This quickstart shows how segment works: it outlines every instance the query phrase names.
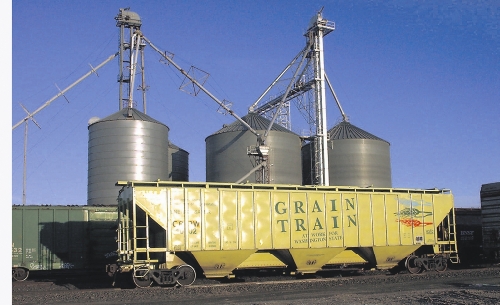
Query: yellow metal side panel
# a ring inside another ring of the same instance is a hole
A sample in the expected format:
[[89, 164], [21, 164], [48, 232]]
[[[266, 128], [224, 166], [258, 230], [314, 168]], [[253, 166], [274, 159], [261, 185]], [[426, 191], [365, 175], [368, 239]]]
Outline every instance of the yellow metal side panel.
[[400, 232], [400, 239], [401, 245], [413, 245], [413, 227], [421, 225], [419, 218], [421, 219], [423, 218], [419, 217], [420, 201], [419, 194], [400, 194], [398, 197], [398, 206], [399, 210], [397, 215], [399, 224]]
[[184, 188], [170, 188], [170, 214], [171, 230], [167, 230], [167, 234], [171, 232], [170, 244], [170, 249], [173, 249], [175, 251], [182, 251], [186, 250], [184, 230], [185, 211]]
[[201, 250], [201, 195], [199, 189], [187, 189], [187, 203], [188, 207], [187, 214], [188, 246], [189, 251]]
[[241, 249], [255, 249], [255, 242], [254, 219], [253, 196], [253, 192], [249, 191], [240, 191], [239, 194], [239, 204], [240, 210], [239, 225], [240, 231], [239, 242], [240, 242], [239, 247]]
[[287, 265], [284, 263], [274, 255], [270, 253], [263, 252], [263, 253], [259, 252], [251, 255], [243, 262], [236, 269], [252, 268], [265, 267], [278, 267], [285, 268]]
[[[425, 226], [432, 226], [432, 222], [426, 221], [425, 218], [425, 211], [424, 213], [425, 204], [422, 198], [422, 194], [411, 194], [410, 198], [410, 202], [405, 205], [403, 211], [402, 203], [404, 203], [402, 196], [400, 199], [400, 215], [404, 215], [408, 216], [411, 221], [410, 223], [401, 224], [401, 216], [400, 217], [400, 221], [402, 229], [411, 229], [411, 235], [409, 243], [405, 240], [406, 236], [402, 234], [402, 244], [406, 245], [417, 244], [423, 244], [423, 231]], [[408, 207], [410, 207], [410, 212], [403, 212], [408, 211]]]
[[288, 193], [284, 192], [274, 192], [273, 195], [273, 218], [272, 222], [273, 226], [273, 232], [272, 236], [273, 240], [273, 249], [289, 249], [291, 245], [291, 237], [290, 212], [289, 198]]
[[342, 210], [343, 214], [342, 221], [343, 221], [342, 225], [344, 233], [344, 245], [347, 247], [355, 247], [359, 246], [358, 214], [357, 210], [359, 205], [358, 205], [356, 193], [343, 193], [342, 200]]
[[325, 193], [326, 207], [326, 225], [328, 233], [327, 243], [328, 247], [344, 247], [344, 237], [342, 227], [342, 212], [341, 208], [342, 206], [341, 201], [341, 197], [340, 193]]
[[387, 233], [387, 245], [392, 246], [400, 245], [400, 232], [399, 228], [400, 224], [398, 216], [399, 211], [398, 194], [386, 194], [386, 209], [387, 229], [386, 227]]
[[385, 203], [385, 196], [380, 194], [372, 194], [373, 231], [373, 238], [374, 246], [387, 246], [387, 235], [388, 233], [386, 229], [387, 222], [386, 218]]
[[220, 228], [219, 205], [219, 194], [218, 190], [214, 189], [203, 189], [204, 197], [203, 195], [204, 200], [202, 204], [203, 209], [202, 210], [204, 221], [204, 227], [202, 227], [202, 249], [207, 250], [221, 250]]
[[366, 263], [367, 261], [351, 250], [344, 250], [344, 251], [340, 253], [327, 262], [327, 264], [347, 264], [362, 263]]
[[401, 245], [423, 244], [427, 242], [434, 243], [434, 228], [432, 195], [428, 194], [400, 194], [398, 197], [398, 211], [396, 220], [399, 224], [401, 237]]
[[307, 196], [308, 205], [309, 241], [309, 248], [325, 248], [327, 245], [327, 234], [325, 214], [326, 209], [325, 204], [324, 193], [308, 193]]
[[437, 225], [440, 224], [450, 211], [453, 206], [453, 198], [452, 194], [441, 194], [439, 195], [434, 195], [434, 216], [435, 226], [439, 226]]
[[[423, 244], [429, 244], [433, 245], [436, 241], [435, 236], [436, 228], [441, 221], [435, 218], [434, 211], [433, 197], [440, 197], [444, 195], [436, 195], [436, 196], [429, 194], [423, 194], [422, 197], [422, 205], [423, 218], [422, 223], [425, 225], [422, 228]], [[433, 223], [428, 225], [429, 222]]]
[[158, 268], [166, 269], [170, 269], [177, 266], [186, 264], [185, 262], [176, 255], [171, 253], [166, 253], [166, 258], [165, 256], [166, 261], [163, 263], [158, 264]]
[[369, 247], [373, 246], [374, 239], [373, 238], [373, 229], [372, 224], [373, 220], [372, 215], [372, 211], [371, 194], [358, 194], [357, 198], [358, 200], [358, 211], [359, 243], [360, 247]]
[[192, 252], [192, 254], [203, 270], [204, 274], [207, 278], [222, 277], [228, 276], [232, 274], [232, 270], [236, 268], [244, 261], [250, 257], [256, 250], [231, 250], [227, 251], [221, 250], [217, 251], [199, 251]]
[[324, 265], [333, 258], [344, 250], [344, 248], [320, 248], [318, 249], [311, 248], [307, 249], [290, 249], [290, 254], [292, 255], [295, 264], [299, 273], [313, 273], [318, 271]]
[[291, 192], [290, 195], [290, 211], [291, 231], [291, 235], [292, 243], [291, 248], [308, 248], [309, 244], [309, 235], [307, 230], [308, 226], [307, 209], [307, 199], [305, 193], [295, 193]]
[[271, 232], [271, 211], [272, 207], [271, 202], [271, 193], [268, 191], [255, 191], [254, 196], [255, 220], [255, 231], [256, 249], [269, 249], [272, 247]]
[[222, 190], [221, 193], [221, 222], [222, 244], [222, 250], [238, 250], [238, 242], [237, 209], [237, 192], [232, 190]]
[[418, 249], [421, 245], [403, 245], [401, 246], [394, 246], [378, 247], [374, 247], [373, 249], [377, 264], [378, 269], [389, 269], [396, 266], [400, 261]]
[[136, 187], [133, 193], [135, 204], [139, 206], [143, 210], [149, 214], [159, 225], [166, 229], [168, 227], [167, 208], [167, 192], [165, 188], [154, 188]]

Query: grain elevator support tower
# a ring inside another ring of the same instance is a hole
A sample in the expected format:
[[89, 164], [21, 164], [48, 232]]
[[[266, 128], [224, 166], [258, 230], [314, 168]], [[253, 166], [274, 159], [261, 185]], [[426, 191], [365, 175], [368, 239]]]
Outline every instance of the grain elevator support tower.
[[307, 31], [305, 35], [311, 47], [310, 55], [313, 60], [315, 85], [314, 86], [314, 106], [316, 118], [316, 134], [314, 138], [316, 144], [314, 152], [316, 162], [314, 163], [315, 171], [314, 183], [318, 185], [329, 185], [328, 159], [327, 132], [326, 107], [325, 78], [323, 43], [323, 37], [332, 32], [335, 28], [334, 23], [326, 20], [322, 18], [322, 8], [311, 20]]
[[[128, 108], [133, 108], [133, 90], [138, 51], [143, 51], [143, 44], [141, 44], [141, 39], [140, 28], [142, 24], [141, 20], [138, 14], [129, 10], [129, 8], [121, 9], [119, 13], [115, 18], [117, 22], [116, 26], [120, 28], [119, 62], [119, 73], [118, 77], [119, 87], [119, 110], [122, 110], [124, 104], [126, 104]], [[126, 41], [126, 36], [128, 36], [128, 41]], [[144, 94], [144, 85], [142, 88]], [[144, 59], [142, 55], [140, 59]]]

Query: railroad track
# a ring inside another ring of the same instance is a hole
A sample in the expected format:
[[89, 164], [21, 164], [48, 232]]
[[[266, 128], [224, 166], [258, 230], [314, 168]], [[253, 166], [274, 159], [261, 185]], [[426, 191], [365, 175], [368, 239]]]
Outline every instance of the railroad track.
[[389, 278], [402, 279], [410, 277], [446, 277], [461, 274], [483, 272], [500, 272], [500, 264], [489, 264], [472, 267], [458, 267], [452, 268], [441, 273], [431, 271], [420, 274], [411, 274], [406, 271], [402, 271], [396, 274], [392, 274], [388, 271], [351, 269], [345, 270], [322, 271], [317, 273], [303, 276], [297, 276], [278, 273], [241, 274], [237, 277], [233, 279], [217, 279], [197, 278], [191, 286], [177, 287], [164, 287], [154, 286], [146, 289], [136, 288], [132, 283], [127, 287], [119, 287], [118, 283], [114, 288], [112, 285], [112, 279], [103, 274], [84, 274], [78, 275], [56, 274], [34, 274], [27, 280], [23, 282], [12, 281], [12, 291], [13, 295], [39, 291], [45, 292], [50, 291], [89, 290], [103, 291], [132, 290], [163, 289], [167, 290], [192, 289], [221, 286], [226, 287], [259, 284], [268, 284], [272, 285], [278, 283], [282, 284], [287, 283], [308, 283], [331, 281], [344, 282], [363, 281], [368, 279], [381, 278]]
[[171, 303], [194, 304], [266, 304], [302, 304], [306, 301], [311, 304], [331, 304], [335, 298], [335, 304], [370, 303], [385, 304], [389, 303], [418, 304], [425, 303], [460, 304], [497, 304], [500, 300], [500, 267], [492, 266], [485, 268], [450, 270], [441, 273], [435, 272], [426, 272], [419, 274], [404, 273], [395, 275], [379, 272], [367, 272], [342, 276], [332, 277], [297, 278], [286, 276], [247, 277], [242, 281], [233, 281], [227, 282], [204, 279], [198, 279], [192, 286], [178, 287], [164, 287], [154, 286], [147, 289], [136, 288], [132, 289], [111, 288], [104, 282], [94, 281], [90, 278], [56, 279], [30, 279], [24, 282], [12, 282], [12, 304], [19, 304], [127, 304], [167, 304]]

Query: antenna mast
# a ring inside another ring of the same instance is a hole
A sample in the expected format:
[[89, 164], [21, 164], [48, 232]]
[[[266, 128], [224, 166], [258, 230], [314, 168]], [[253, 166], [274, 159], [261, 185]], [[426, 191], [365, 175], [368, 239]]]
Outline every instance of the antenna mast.
[[27, 204], [26, 203], [26, 186], [27, 150], [28, 124], [30, 119], [37, 127], [41, 128], [35, 120], [34, 117], [36, 114], [51, 104], [55, 100], [61, 96], [63, 96], [67, 99], [64, 94], [69, 90], [75, 86], [86, 78], [93, 73], [97, 74], [97, 70], [116, 57], [118, 54], [117, 52], [109, 57], [95, 68], [91, 66], [91, 70], [81, 77], [76, 81], [64, 89], [59, 91], [59, 93], [47, 101], [41, 106], [33, 112], [29, 112], [22, 104], [20, 104], [23, 109], [27, 114], [27, 116], [13, 126], [12, 130], [16, 129], [19, 126], [24, 122], [25, 123], [24, 140], [24, 146], [23, 169], [23, 205]]

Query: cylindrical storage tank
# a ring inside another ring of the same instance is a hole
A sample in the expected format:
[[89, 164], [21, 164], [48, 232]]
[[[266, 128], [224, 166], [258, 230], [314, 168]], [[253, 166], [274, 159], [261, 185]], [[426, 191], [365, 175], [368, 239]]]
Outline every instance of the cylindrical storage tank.
[[[328, 145], [329, 179], [330, 186], [392, 187], [391, 169], [390, 160], [390, 143], [371, 134], [345, 121], [343, 121], [328, 131], [329, 140]], [[314, 157], [314, 146], [311, 142], [302, 147], [303, 181], [304, 184], [312, 184], [313, 182], [311, 170]]]
[[315, 184], [313, 179], [314, 175], [314, 163], [312, 162], [313, 156], [314, 154], [312, 150], [314, 146], [313, 142], [309, 142], [309, 143], [304, 144], [301, 149], [301, 155], [302, 177], [302, 184], [305, 185], [311, 185]]
[[189, 181], [189, 153], [185, 150], [181, 148], [170, 142], [169, 143], [169, 164], [168, 162], [169, 168], [169, 179], [167, 180], [174, 181]]
[[125, 108], [103, 119], [92, 118], [89, 122], [88, 163], [88, 192], [87, 205], [109, 205], [116, 204], [119, 188], [114, 184], [118, 181], [144, 181], [169, 180], [169, 166], [168, 137], [169, 128], [160, 122], [133, 108]]
[[[248, 148], [257, 144], [257, 136], [253, 133], [243, 124], [239, 121], [236, 121], [231, 124], [224, 127], [206, 138], [206, 182], [235, 182], [239, 180], [251, 171], [255, 166], [255, 158], [247, 154]], [[273, 124], [265, 143], [269, 148], [269, 182], [273, 184], [301, 184], [301, 172], [300, 155], [301, 141], [298, 135], [277, 124]], [[271, 122], [267, 119], [257, 114], [250, 113], [242, 118], [246, 123], [260, 134], [264, 135]], [[246, 182], [256, 183], [255, 173], [253, 173], [243, 180]]]

